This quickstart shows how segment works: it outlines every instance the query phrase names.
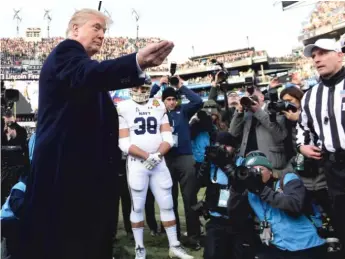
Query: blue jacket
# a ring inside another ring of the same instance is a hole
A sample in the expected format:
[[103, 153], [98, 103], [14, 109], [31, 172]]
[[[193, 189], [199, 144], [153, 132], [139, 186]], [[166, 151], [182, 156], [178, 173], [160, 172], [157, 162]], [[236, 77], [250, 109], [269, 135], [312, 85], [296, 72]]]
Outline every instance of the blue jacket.
[[[214, 165], [214, 164], [211, 165], [210, 176], [210, 180], [212, 185], [216, 184], [217, 185], [228, 186], [229, 180], [227, 175], [219, 168], [218, 169], [216, 173], [215, 170], [216, 169]], [[209, 210], [210, 216], [217, 217], [229, 218], [226, 214], [226, 213], [223, 214], [216, 211]], [[225, 190], [222, 192], [220, 190], [219, 197], [215, 198], [219, 201], [219, 199], [224, 200], [226, 197], [226, 201], [227, 201], [229, 197], [225, 195], [229, 194], [229, 190]], [[213, 181], [215, 174], [217, 174], [216, 177], [216, 182], [213, 182]], [[211, 188], [214, 186], [209, 186], [206, 188]], [[218, 201], [218, 205], [224, 205], [219, 203]], [[224, 208], [226, 208], [226, 204], [225, 203]]]
[[11, 190], [11, 192], [9, 196], [6, 200], [4, 204], [1, 209], [1, 221], [2, 219], [11, 218], [13, 217], [17, 219], [21, 218], [22, 212], [24, 199], [24, 195], [26, 190], [26, 180], [22, 179], [20, 179], [20, 181], [13, 186]]
[[229, 204], [231, 215], [237, 214], [237, 218], [241, 217], [241, 213], [246, 210], [246, 204], [252, 208], [260, 221], [266, 220], [270, 223], [273, 236], [271, 244], [282, 250], [294, 251], [298, 251], [323, 245], [326, 241], [319, 237], [316, 228], [312, 223], [302, 212], [305, 195], [305, 188], [302, 182], [295, 173], [287, 173], [284, 178], [284, 189], [280, 190], [279, 181], [273, 189], [267, 186], [263, 190], [259, 195], [248, 192], [241, 194], [231, 191], [231, 196]]
[[180, 94], [185, 95], [189, 102], [190, 103], [178, 105], [174, 110], [167, 112], [170, 124], [172, 128], [173, 134], [177, 137], [178, 141], [177, 147], [172, 147], [168, 154], [173, 156], [178, 155], [192, 155], [192, 147], [190, 135], [189, 122], [190, 118], [203, 106], [203, 102], [200, 96], [185, 86], [182, 86], [179, 90]]
[[194, 140], [191, 141], [192, 145], [192, 150], [195, 161], [201, 163], [204, 161], [205, 151], [207, 146], [210, 146], [210, 136], [208, 132], [201, 132], [196, 136]]
[[36, 139], [36, 132], [34, 132], [31, 136], [28, 143], [29, 154], [29, 158], [30, 162], [32, 161], [34, 150]]
[[[39, 104], [35, 146], [31, 174], [35, 176], [27, 183], [27, 212], [23, 219], [23, 250], [25, 257], [41, 259], [52, 258], [61, 258], [68, 254], [74, 254], [74, 259], [85, 258], [84, 252], [76, 251], [80, 246], [69, 246], [73, 239], [88, 247], [88, 256], [94, 258], [103, 258], [104, 247], [96, 242], [102, 239], [103, 244], [111, 241], [111, 225], [115, 214], [114, 201], [116, 193], [118, 162], [121, 158], [121, 153], [118, 147], [118, 114], [108, 91], [142, 85], [146, 79], [140, 77], [135, 53], [121, 57], [117, 59], [100, 62], [90, 59], [82, 45], [76, 41], [68, 39], [63, 41], [54, 48], [45, 61], [41, 70], [39, 81]], [[98, 213], [90, 213], [90, 207]]]

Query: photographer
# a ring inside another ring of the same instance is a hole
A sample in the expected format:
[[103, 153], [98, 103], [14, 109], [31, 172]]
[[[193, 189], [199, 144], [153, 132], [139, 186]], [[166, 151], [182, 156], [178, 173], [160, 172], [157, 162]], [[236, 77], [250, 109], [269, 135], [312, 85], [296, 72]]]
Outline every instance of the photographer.
[[29, 172], [29, 159], [28, 155], [27, 134], [26, 130], [17, 123], [14, 118], [12, 111], [7, 110], [3, 118], [3, 130], [1, 146], [2, 147], [1, 176], [2, 176], [1, 183], [1, 205], [5, 202], [6, 198], [9, 194], [11, 189], [16, 182], [18, 182], [19, 176], [25, 172]]
[[[292, 157], [292, 162], [295, 166], [295, 170], [299, 175], [305, 186], [311, 198], [314, 199], [317, 204], [321, 206], [324, 211], [330, 216], [330, 208], [328, 200], [328, 196], [326, 179], [322, 168], [317, 160], [310, 159], [297, 152], [296, 143], [296, 137], [297, 131], [296, 127], [299, 117], [301, 110], [301, 101], [303, 96], [303, 92], [297, 87], [292, 86], [284, 89], [280, 94], [280, 99], [293, 104], [299, 109], [295, 112], [289, 111], [282, 111], [287, 119], [287, 128], [289, 132], [288, 137], [286, 143], [286, 150], [291, 153], [288, 157]], [[314, 144], [317, 145], [317, 138], [314, 139]]]
[[245, 224], [233, 224], [232, 219], [227, 214], [227, 202], [229, 195], [229, 176], [235, 166], [235, 157], [236, 141], [228, 132], [218, 132], [216, 139], [217, 145], [208, 147], [205, 157], [205, 161], [198, 175], [207, 180], [206, 187], [206, 198], [204, 202], [199, 202], [194, 208], [208, 220], [206, 224], [206, 235], [204, 249], [204, 259], [226, 259], [224, 258], [240, 259], [253, 258], [253, 253], [251, 245], [250, 247], [253, 231], [253, 227], [247, 215], [247, 219]]
[[[16, 258], [16, 253], [18, 253], [18, 247], [20, 246], [19, 239], [20, 235], [19, 222], [23, 215], [24, 207], [24, 202], [26, 187], [28, 176], [29, 171], [22, 170], [20, 175], [19, 180], [12, 188], [10, 192], [6, 194], [7, 198], [1, 209], [1, 220], [2, 242], [2, 258], [10, 259], [11, 258]], [[29, 160], [31, 164], [34, 151], [35, 141], [36, 137], [36, 133], [31, 135], [28, 146]], [[34, 121], [37, 122], [37, 112], [34, 117]]]
[[13, 113], [11, 110], [7, 110], [9, 111], [6, 111], [4, 117], [3, 117], [5, 125], [4, 132], [5, 135], [2, 138], [2, 146], [21, 146], [26, 153], [27, 149], [27, 143], [26, 145], [27, 139], [27, 133], [25, 129], [26, 128], [21, 127], [15, 120]]
[[206, 100], [208, 101], [204, 102], [203, 108], [202, 110], [206, 112], [207, 112], [208, 115], [211, 116], [212, 122], [213, 127], [218, 131], [224, 131], [222, 128], [221, 124], [222, 122], [222, 117], [220, 113], [220, 106], [213, 100]]
[[192, 149], [193, 155], [196, 162], [196, 172], [198, 173], [200, 166], [204, 162], [206, 147], [210, 145], [212, 141], [211, 138], [213, 134], [216, 130], [215, 126], [213, 125], [211, 116], [203, 109], [198, 112], [195, 117], [191, 119], [190, 126], [191, 137]]
[[[238, 93], [235, 91], [230, 91], [227, 93], [227, 97], [228, 109], [224, 108], [222, 110], [222, 121], [226, 123], [228, 127], [230, 123], [238, 105], [239, 105], [239, 98], [240, 100]], [[217, 101], [218, 93], [220, 89], [220, 85], [216, 82], [220, 81], [218, 79], [219, 73], [223, 72], [221, 71], [220, 71], [216, 74], [214, 80], [211, 76], [211, 89], [209, 95], [208, 100], [212, 100]]]
[[285, 168], [287, 164], [287, 160], [284, 148], [284, 141], [288, 134], [285, 124], [285, 116], [278, 114], [273, 114], [275, 121], [271, 120], [272, 115], [269, 114], [267, 105], [264, 101], [264, 96], [258, 88], [255, 88], [251, 96], [242, 97], [231, 122], [229, 131], [234, 137], [238, 137], [242, 136], [242, 141], [240, 147], [240, 151], [239, 155], [243, 157], [250, 152], [259, 149], [269, 158], [277, 174], [281, 174], [281, 170]]
[[322, 259], [326, 258], [326, 250], [325, 241], [318, 236], [317, 230], [313, 224], [303, 213], [305, 207], [306, 191], [302, 182], [296, 174], [292, 173], [286, 173], [278, 182], [273, 176], [272, 165], [268, 159], [261, 151], [255, 151], [248, 154], [241, 168], [236, 171], [232, 184], [230, 198], [228, 202], [229, 215], [235, 220], [241, 221], [252, 209], [260, 221], [260, 238], [263, 244], [262, 248], [257, 254], [257, 259], [290, 259], [294, 258], [313, 259]]

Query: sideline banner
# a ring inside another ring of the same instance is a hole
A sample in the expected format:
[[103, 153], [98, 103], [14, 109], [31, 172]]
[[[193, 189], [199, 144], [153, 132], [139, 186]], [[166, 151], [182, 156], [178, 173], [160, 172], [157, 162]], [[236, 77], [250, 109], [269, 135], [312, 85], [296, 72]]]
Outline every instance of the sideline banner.
[[37, 74], [19, 74], [1, 73], [0, 75], [0, 79], [3, 80], [37, 80], [39, 79], [39, 75]]

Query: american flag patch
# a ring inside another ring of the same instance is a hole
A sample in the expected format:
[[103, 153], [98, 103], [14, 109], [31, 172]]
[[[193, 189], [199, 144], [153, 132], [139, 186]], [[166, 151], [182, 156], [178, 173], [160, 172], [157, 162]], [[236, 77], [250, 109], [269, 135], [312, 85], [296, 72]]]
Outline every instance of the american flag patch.
[[345, 98], [345, 90], [341, 90], [340, 93], [341, 97], [344, 98]]

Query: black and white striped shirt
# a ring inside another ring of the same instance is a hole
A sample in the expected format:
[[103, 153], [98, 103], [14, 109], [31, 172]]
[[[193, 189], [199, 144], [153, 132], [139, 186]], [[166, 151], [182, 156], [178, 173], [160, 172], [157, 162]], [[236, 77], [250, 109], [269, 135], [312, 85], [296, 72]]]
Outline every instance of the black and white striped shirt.
[[302, 109], [300, 118], [297, 124], [297, 146], [306, 145], [315, 145], [330, 152], [345, 151], [345, 81], [344, 79], [332, 87], [325, 86], [322, 82], [315, 86], [304, 95], [301, 104]]

